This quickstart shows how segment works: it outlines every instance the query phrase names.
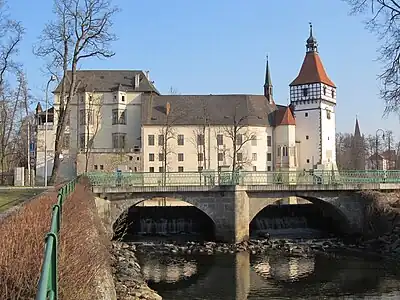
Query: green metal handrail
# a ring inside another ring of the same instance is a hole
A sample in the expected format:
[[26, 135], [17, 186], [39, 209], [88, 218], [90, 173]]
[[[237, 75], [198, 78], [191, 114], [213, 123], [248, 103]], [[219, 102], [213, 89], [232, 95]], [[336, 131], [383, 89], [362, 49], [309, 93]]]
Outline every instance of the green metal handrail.
[[76, 179], [74, 179], [63, 186], [58, 192], [57, 199], [57, 203], [53, 206], [50, 232], [46, 234], [45, 243], [45, 247], [44, 258], [38, 287], [38, 291], [36, 296], [36, 300], [58, 300], [58, 237], [61, 226], [62, 212], [62, 207], [65, 200], [75, 189]]
[[320, 184], [327, 185], [360, 184], [400, 183], [400, 170], [360, 170], [313, 170], [311, 171], [240, 171], [236, 172], [228, 171], [178, 172], [157, 173], [143, 172], [108, 172], [90, 172], [86, 174], [90, 181], [92, 186], [109, 187], [130, 187], [163, 186], [196, 186], [200, 185], [207, 186], [232, 185], [265, 185], [276, 184], [291, 185], [295, 184], [302, 185], [313, 185]]

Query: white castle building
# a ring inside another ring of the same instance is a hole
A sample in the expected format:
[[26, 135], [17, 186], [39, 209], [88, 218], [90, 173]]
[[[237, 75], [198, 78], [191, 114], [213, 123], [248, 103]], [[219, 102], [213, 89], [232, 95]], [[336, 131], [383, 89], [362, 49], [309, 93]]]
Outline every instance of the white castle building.
[[[263, 95], [161, 95], [154, 86], [146, 72], [138, 71], [77, 71], [79, 87], [75, 97], [71, 101], [68, 124], [64, 144], [62, 173], [66, 177], [87, 171], [172, 172], [196, 172], [206, 170], [233, 170], [231, 168], [254, 171], [329, 169], [336, 168], [335, 129], [336, 87], [326, 74], [318, 52], [317, 42], [310, 27], [310, 35], [307, 40], [305, 57], [298, 76], [290, 83], [290, 106], [279, 105], [274, 98], [269, 64], [267, 60]], [[47, 140], [49, 177], [52, 166], [55, 130], [61, 84], [54, 90], [54, 108], [49, 109]], [[37, 176], [43, 179], [45, 157], [43, 148], [45, 120], [43, 111], [38, 104], [37, 113]]]

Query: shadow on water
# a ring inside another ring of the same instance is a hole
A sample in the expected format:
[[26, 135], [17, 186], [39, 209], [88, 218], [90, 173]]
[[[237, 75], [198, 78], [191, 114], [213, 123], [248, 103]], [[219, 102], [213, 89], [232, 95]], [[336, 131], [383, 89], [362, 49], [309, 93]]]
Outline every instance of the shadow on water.
[[[161, 259], [155, 256], [139, 254], [139, 259], [143, 269], [143, 273], [150, 287], [154, 289], [165, 299], [245, 299], [342, 299], [346, 297], [353, 299], [360, 297], [370, 296], [380, 299], [384, 296], [388, 299], [398, 299], [400, 295], [400, 273], [392, 266], [385, 265], [381, 261], [365, 260], [352, 257], [343, 257], [335, 258], [323, 256], [317, 256], [313, 258], [293, 257], [288, 257], [276, 254], [272, 254], [261, 256], [251, 255], [245, 251], [234, 255], [196, 256], [172, 256], [164, 255]], [[390, 298], [391, 293], [395, 298]]]

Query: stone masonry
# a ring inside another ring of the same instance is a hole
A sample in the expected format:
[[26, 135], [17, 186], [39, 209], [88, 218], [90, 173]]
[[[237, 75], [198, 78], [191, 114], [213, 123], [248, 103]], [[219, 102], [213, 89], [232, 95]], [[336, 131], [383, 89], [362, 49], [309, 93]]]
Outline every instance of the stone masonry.
[[96, 202], [99, 212], [107, 226], [113, 226], [119, 217], [131, 207], [147, 200], [159, 197], [165, 197], [179, 199], [193, 205], [208, 215], [215, 225], [215, 233], [218, 240], [226, 242], [240, 242], [249, 239], [249, 225], [252, 219], [264, 208], [280, 199], [295, 196], [308, 200], [318, 206], [325, 215], [331, 217], [336, 221], [339, 231], [350, 234], [355, 233], [364, 233], [364, 219], [366, 207], [369, 203], [356, 191], [267, 191], [241, 186], [227, 186], [208, 189], [205, 187], [191, 191], [167, 191], [161, 192], [144, 191], [131, 193], [105, 190], [99, 194], [100, 190], [93, 190], [99, 197]]

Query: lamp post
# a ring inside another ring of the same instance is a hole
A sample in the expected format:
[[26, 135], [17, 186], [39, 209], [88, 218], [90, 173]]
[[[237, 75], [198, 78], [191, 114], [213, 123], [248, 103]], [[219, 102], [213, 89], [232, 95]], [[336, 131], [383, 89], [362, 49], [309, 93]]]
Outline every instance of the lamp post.
[[[55, 79], [56, 78], [52, 75], [48, 81], [47, 83], [45, 95], [45, 105], [46, 109], [45, 114], [45, 136], [44, 141], [45, 145], [44, 150], [45, 163], [44, 168], [44, 186], [47, 187], [47, 180], [48, 174], [47, 167], [48, 169], [47, 162], [47, 140], [48, 112], [48, 90], [50, 82], [54, 81]], [[53, 115], [53, 124], [54, 122], [54, 113]]]
[[379, 168], [378, 157], [378, 148], [379, 144], [378, 133], [381, 132], [382, 134], [382, 139], [385, 139], [385, 133], [383, 129], [377, 129], [376, 132], [376, 142], [375, 140], [376, 144], [375, 143], [376, 151], [375, 155], [376, 160], [375, 158], [376, 164], [376, 170], [380, 169]]

